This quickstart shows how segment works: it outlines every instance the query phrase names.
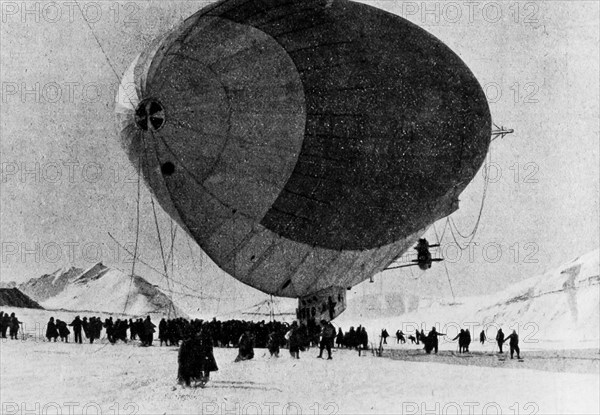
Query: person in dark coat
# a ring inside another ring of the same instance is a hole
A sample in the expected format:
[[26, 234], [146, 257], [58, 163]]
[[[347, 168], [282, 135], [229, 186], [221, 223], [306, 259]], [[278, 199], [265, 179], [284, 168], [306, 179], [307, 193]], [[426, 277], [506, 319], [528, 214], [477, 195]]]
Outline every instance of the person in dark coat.
[[123, 320], [117, 319], [114, 324], [113, 329], [112, 342], [110, 343], [114, 343], [118, 340], [120, 340], [127, 344], [127, 328], [129, 327], [128, 323], [126, 319]]
[[326, 321], [327, 320], [322, 320], [321, 323], [322, 327], [321, 332], [321, 338], [319, 346], [320, 348], [320, 352], [317, 358], [322, 358], [323, 350], [326, 349], [328, 353], [328, 360], [332, 359], [331, 351], [334, 341], [336, 334], [335, 328], [331, 323]]
[[199, 382], [199, 386], [202, 387], [208, 382], [210, 376], [210, 372], [219, 370], [213, 352], [213, 341], [212, 337], [207, 329], [203, 329], [195, 333], [191, 338], [184, 340], [180, 347], [178, 357], [178, 382], [183, 385], [190, 386], [192, 381]]
[[105, 319], [104, 325], [103, 325], [105, 329], [107, 338], [108, 339], [110, 343], [114, 343], [113, 337], [113, 333], [114, 323], [112, 317], [108, 317], [110, 318]]
[[93, 342], [93, 341], [99, 339], [101, 334], [102, 327], [103, 325], [99, 317], [91, 317], [89, 322], [90, 338], [89, 336], [90, 344], [94, 343]]
[[397, 330], [396, 335], [397, 340], [397, 344], [400, 343], [404, 344], [405, 342], [406, 344], [406, 338], [405, 340], [404, 334], [401, 330]]
[[276, 356], [274, 357], [279, 357], [280, 347], [280, 340], [278, 335], [276, 331], [271, 331], [268, 337], [267, 347], [270, 353], [270, 357]]
[[236, 362], [253, 359], [254, 355], [254, 339], [249, 329], [245, 329], [247, 330], [240, 336], [240, 338], [238, 342], [239, 346], [239, 351], [238, 355], [235, 360]]
[[147, 316], [143, 323], [144, 333], [144, 341], [143, 345], [146, 346], [152, 346], [153, 340], [153, 336], [155, 331], [155, 327], [156, 327], [152, 322], [150, 316]]
[[70, 331], [67, 326], [67, 323], [61, 320], [56, 319], [56, 325], [61, 341], [68, 343], [68, 337], [70, 333]]
[[129, 322], [130, 336], [130, 340], [135, 340], [137, 335], [136, 328], [136, 326], [132, 319], [130, 317]]
[[83, 324], [80, 318], [80, 316], [76, 316], [74, 320], [68, 325], [73, 327], [74, 337], [74, 342], [77, 343], [82, 343], [82, 326]]
[[430, 354], [432, 350], [437, 354], [438, 353], [438, 349], [439, 343], [438, 336], [446, 336], [444, 335], [446, 334], [437, 332], [435, 327], [432, 327], [432, 329], [428, 334], [424, 341], [425, 341], [425, 349], [427, 354]]
[[464, 352], [469, 352], [469, 347], [472, 339], [471, 336], [469, 329], [467, 328], [465, 331], [464, 350]]
[[47, 322], [46, 337], [49, 342], [53, 340], [51, 339], [53, 339], [55, 343], [59, 335], [54, 319], [54, 317], [50, 317], [48, 324]]
[[9, 313], [5, 313], [2, 319], [2, 328], [1, 326], [2, 332], [2, 338], [7, 338], [7, 331], [10, 327], [11, 323], [11, 317], [7, 314]]
[[453, 340], [453, 341], [458, 339], [459, 351], [459, 353], [463, 353], [464, 350], [465, 352], [465, 347], [466, 335], [464, 329], [461, 329], [457, 336], [451, 340]]
[[292, 358], [299, 359], [300, 348], [302, 344], [302, 341], [296, 320], [291, 325], [290, 329], [286, 335], [286, 338], [289, 342], [289, 351]]
[[519, 359], [521, 359], [520, 356], [519, 339], [518, 335], [514, 329], [512, 333], [504, 339], [504, 342], [509, 341], [510, 351], [510, 356], [512, 360], [513, 358], [514, 353], [516, 350], [518, 360]]
[[501, 328], [500, 328], [497, 333], [496, 339], [499, 349], [499, 353], [503, 353], [503, 345], [505, 336]]
[[9, 334], [10, 334], [11, 339], [13, 339], [17, 340], [18, 338], [18, 334], [21, 323], [22, 324], [15, 315], [15, 313], [11, 313], [10, 328]]
[[386, 329], [382, 329], [381, 336], [383, 340], [383, 344], [387, 344], [387, 339], [389, 336], [389, 334]]
[[368, 345], [369, 341], [368, 338], [368, 334], [365, 327], [359, 327], [357, 331], [358, 344], [359, 356], [361, 355], [362, 350], [368, 350]]
[[483, 346], [486, 340], [486, 335], [484, 330], [483, 329], [480, 333], [480, 342]]
[[82, 320], [82, 324], [81, 322], [83, 332], [87, 340], [90, 336], [90, 325], [87, 319], [87, 317], [84, 317]]
[[359, 343], [357, 339], [355, 328], [352, 325], [349, 330], [345, 335], [344, 342], [346, 346], [347, 347], [352, 349], [353, 348], [357, 348]]
[[93, 315], [89, 320], [88, 325], [89, 335], [87, 336], [89, 340], [90, 344], [92, 344], [96, 336], [96, 319]]
[[343, 333], [341, 328], [339, 328], [338, 331], [336, 339], [336, 345], [339, 349], [340, 348], [344, 346], [344, 333]]
[[168, 340], [169, 338], [167, 331], [168, 333], [168, 327], [167, 322], [163, 317], [159, 323], [159, 334], [160, 346], [162, 346], [164, 342], [167, 347], [169, 344]]

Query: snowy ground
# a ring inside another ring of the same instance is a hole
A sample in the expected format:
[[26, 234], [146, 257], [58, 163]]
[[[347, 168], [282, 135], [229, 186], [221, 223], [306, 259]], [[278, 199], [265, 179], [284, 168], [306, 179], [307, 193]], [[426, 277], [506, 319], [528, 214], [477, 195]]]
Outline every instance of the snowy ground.
[[[184, 389], [176, 384], [177, 349], [170, 347], [143, 348], [133, 344], [77, 344], [49, 343], [29, 334], [22, 340], [0, 342], [0, 366], [2, 414], [83, 413], [123, 414], [134, 413], [274, 414], [389, 413], [419, 414], [424, 413], [518, 413], [600, 413], [598, 361], [598, 349], [560, 352], [523, 350], [525, 362], [501, 360], [485, 346], [473, 345], [470, 357], [457, 356], [450, 344], [445, 345], [437, 356], [426, 356], [416, 345], [392, 346], [383, 353], [388, 357], [379, 358], [370, 353], [362, 357], [349, 350], [336, 350], [332, 361], [317, 359], [315, 348], [302, 354], [300, 360], [292, 360], [285, 349], [277, 360], [260, 348], [252, 361], [233, 363], [236, 353], [234, 349], [214, 349], [219, 368], [205, 389]], [[34, 317], [45, 323], [49, 312], [14, 309], [32, 327]]]

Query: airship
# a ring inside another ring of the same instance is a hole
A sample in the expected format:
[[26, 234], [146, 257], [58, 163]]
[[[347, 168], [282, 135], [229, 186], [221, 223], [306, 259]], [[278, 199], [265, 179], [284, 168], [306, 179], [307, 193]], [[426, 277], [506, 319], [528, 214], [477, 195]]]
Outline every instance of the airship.
[[404, 18], [367, 5], [345, 0], [223, 0], [204, 7], [142, 51], [123, 76], [116, 110], [121, 145], [162, 208], [222, 270], [244, 283], [270, 295], [298, 298], [298, 319], [333, 319], [346, 309], [346, 290], [382, 271], [417, 241], [431, 224], [457, 210], [459, 197], [484, 162], [491, 140], [491, 119], [488, 103], [479, 82], [461, 58], [437, 38]]

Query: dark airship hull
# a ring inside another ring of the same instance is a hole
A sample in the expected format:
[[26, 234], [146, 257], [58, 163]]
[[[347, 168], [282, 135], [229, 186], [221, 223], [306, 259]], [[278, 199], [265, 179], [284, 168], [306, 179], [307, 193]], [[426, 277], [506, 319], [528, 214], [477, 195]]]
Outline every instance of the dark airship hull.
[[301, 298], [301, 306], [334, 317], [345, 308], [345, 290], [379, 272], [414, 243], [430, 224], [456, 210], [458, 197], [482, 165], [490, 142], [491, 121], [488, 105], [480, 85], [461, 59], [435, 37], [400, 17], [366, 5], [342, 0], [306, 1], [236, 0], [218, 2], [199, 11], [141, 55], [130, 70], [137, 94], [120, 108], [123, 145], [136, 167], [141, 161], [144, 178], [164, 209], [192, 236], [217, 265], [240, 281], [273, 295]]

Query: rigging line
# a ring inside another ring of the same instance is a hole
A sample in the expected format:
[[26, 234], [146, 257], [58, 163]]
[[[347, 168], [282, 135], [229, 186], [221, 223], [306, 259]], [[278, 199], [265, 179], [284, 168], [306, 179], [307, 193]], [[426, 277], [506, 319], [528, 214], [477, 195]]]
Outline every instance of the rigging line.
[[[160, 233], [160, 229], [159, 225], [153, 196], [151, 194], [151, 202], [154, 220], [156, 228], [159, 244], [161, 256], [163, 263], [164, 272], [164, 276], [167, 282], [168, 291], [171, 295], [170, 299], [172, 304], [172, 292], [170, 284], [170, 280], [168, 274], [168, 267], [165, 256], [164, 251], [161, 234]], [[169, 313], [168, 317], [170, 318], [170, 307], [169, 309]]]
[[[191, 256], [194, 272], [195, 270], [199, 274], [197, 265], [196, 264], [195, 258], [190, 242], [190, 236], [186, 237], [186, 241], [190, 252], [190, 258]], [[202, 283], [200, 286], [200, 295], [204, 294], [203, 293], [202, 289], [203, 289]]]
[[[174, 276], [174, 245], [176, 232], [176, 228], [174, 228], [173, 224], [173, 220], [172, 218], [170, 222], [171, 224], [171, 248], [170, 252], [171, 270], [171, 276]], [[174, 312], [175, 314], [174, 304], [172, 302], [173, 306]]]
[[468, 244], [464, 249], [458, 241], [454, 233], [454, 231], [452, 227], [450, 227], [450, 232], [452, 236], [454, 242], [461, 251], [468, 248]]
[[463, 235], [460, 232], [453, 219], [451, 219], [451, 226], [454, 225], [455, 230], [459, 235], [465, 239], [471, 238], [468, 244], [467, 243], [467, 248], [473, 242], [476, 233], [480, 224], [481, 219], [489, 185], [489, 166], [491, 162], [492, 152], [491, 146], [486, 157], [487, 158], [486, 162], [484, 166], [484, 184], [481, 203], [477, 219], [473, 228], [471, 232], [467, 236]]
[[[173, 301], [172, 297], [171, 286], [168, 274], [168, 268], [167, 263], [165, 257], [161, 234], [155, 207], [154, 198], [152, 194], [150, 194], [150, 198], [157, 234], [164, 271], [164, 276], [167, 282], [168, 291], [170, 292], [169, 298], [171, 302], [168, 313], [168, 317], [170, 318], [170, 313], [173, 306]], [[147, 144], [144, 135], [142, 134], [144, 153], [147, 157]], [[150, 131], [154, 140], [155, 140], [153, 133], [151, 129]]]
[[[181, 291], [171, 290], [170, 292], [177, 295], [187, 297], [194, 298], [202, 300], [211, 299], [211, 297], [208, 297], [186, 293]], [[167, 289], [158, 285], [157, 286], [158, 288], [164, 291], [168, 291]], [[213, 298], [217, 299], [215, 298], [217, 297], [212, 297]]]
[[[455, 296], [451, 281], [448, 269], [445, 261], [441, 261], [444, 262], [444, 266], [450, 289], [452, 294], [453, 300], [454, 302], [455, 300]], [[439, 240], [437, 230], [434, 223], [433, 226], [437, 241], [437, 242], [439, 245], [441, 241]]]
[[444, 227], [441, 234], [439, 243], [441, 244], [441, 241], [443, 241], [445, 234], [449, 225], [449, 217], [446, 217], [446, 221], [444, 225]]
[[[217, 297], [213, 296], [204, 295], [202, 291], [199, 291], [175, 278], [171, 276], [170, 280], [171, 282], [179, 285], [194, 293], [198, 294], [197, 298], [206, 299], [217, 299]], [[156, 272], [159, 275], [164, 277], [165, 275], [163, 272], [144, 261], [139, 255], [136, 260], [141, 264]], [[123, 245], [109, 232], [108, 235], [128, 254], [133, 256], [133, 254], [128, 248]], [[233, 300], [237, 297], [232, 297], [227, 299]]]
[[167, 263], [169, 263], [170, 261], [171, 267], [171, 274], [173, 277], [174, 273], [174, 244], [177, 231], [178, 227], [174, 227], [174, 222], [175, 221], [171, 220], [171, 227], [170, 231], [171, 239], [171, 244], [169, 252], [169, 254], [167, 257]]
[[221, 278], [221, 286], [217, 300], [217, 306], [215, 316], [217, 316], [220, 308], [221, 298], [224, 286], [224, 280], [225, 279]]
[[[172, 277], [171, 278], [171, 282], [178, 284], [191, 291], [200, 294], [201, 298], [216, 299], [216, 297], [207, 296], [203, 296], [201, 292], [186, 284]], [[154, 271], [159, 275], [164, 277], [165, 275], [162, 271], [151, 265], [145, 261], [138, 255], [137, 260], [140, 264], [144, 265], [150, 269]], [[109, 232], [108, 235], [128, 254], [133, 256], [133, 254], [128, 248], [123, 245]]]
[[[171, 248], [170, 252], [171, 270], [171, 276], [174, 276], [174, 246], [177, 228], [175, 227], [174, 226], [174, 222], [172, 218], [171, 220]], [[174, 313], [176, 314], [174, 306], [172, 302]]]
[[86, 23], [95, 40], [98, 45], [111, 69], [115, 75], [117, 79], [118, 82], [120, 82], [120, 78], [118, 74], [112, 64], [107, 54], [95, 33], [91, 25], [87, 19], [85, 13], [84, 13], [78, 0], [74, 0], [77, 5], [79, 9], [83, 19]]
[[[171, 244], [169, 257], [165, 258], [165, 254], [156, 211], [154, 200], [154, 197], [151, 193], [151, 202], [153, 213], [160, 248], [161, 256], [163, 263], [164, 273], [163, 275], [167, 282], [168, 291], [170, 292], [169, 298], [171, 302], [168, 315], [170, 318], [170, 312], [172, 307], [175, 316], [177, 315], [172, 298], [173, 292], [171, 286], [171, 282], [168, 273], [168, 263], [171, 259], [172, 278], [174, 265], [173, 264], [174, 247], [176, 227], [173, 231], [173, 221], [171, 218]], [[147, 158], [148, 156], [146, 141], [144, 139], [144, 154]], [[150, 131], [153, 141], [156, 142], [156, 138], [151, 128]]]
[[135, 271], [136, 260], [138, 252], [138, 248], [140, 225], [140, 203], [141, 185], [141, 181], [142, 159], [140, 154], [138, 158], [138, 175], [137, 188], [136, 211], [136, 234], [133, 257], [129, 288], [128, 289], [126, 300], [123, 311], [123, 315], [127, 308], [128, 304]]
[[[109, 58], [108, 55], [103, 47], [91, 25], [87, 19], [78, 0], [74, 0], [79, 9], [83, 19], [88, 27], [100, 49], [104, 57], [116, 78], [117, 80], [117, 84], [121, 84], [121, 79]], [[131, 106], [135, 109], [135, 106], [131, 100], [128, 94], [125, 94]]]

